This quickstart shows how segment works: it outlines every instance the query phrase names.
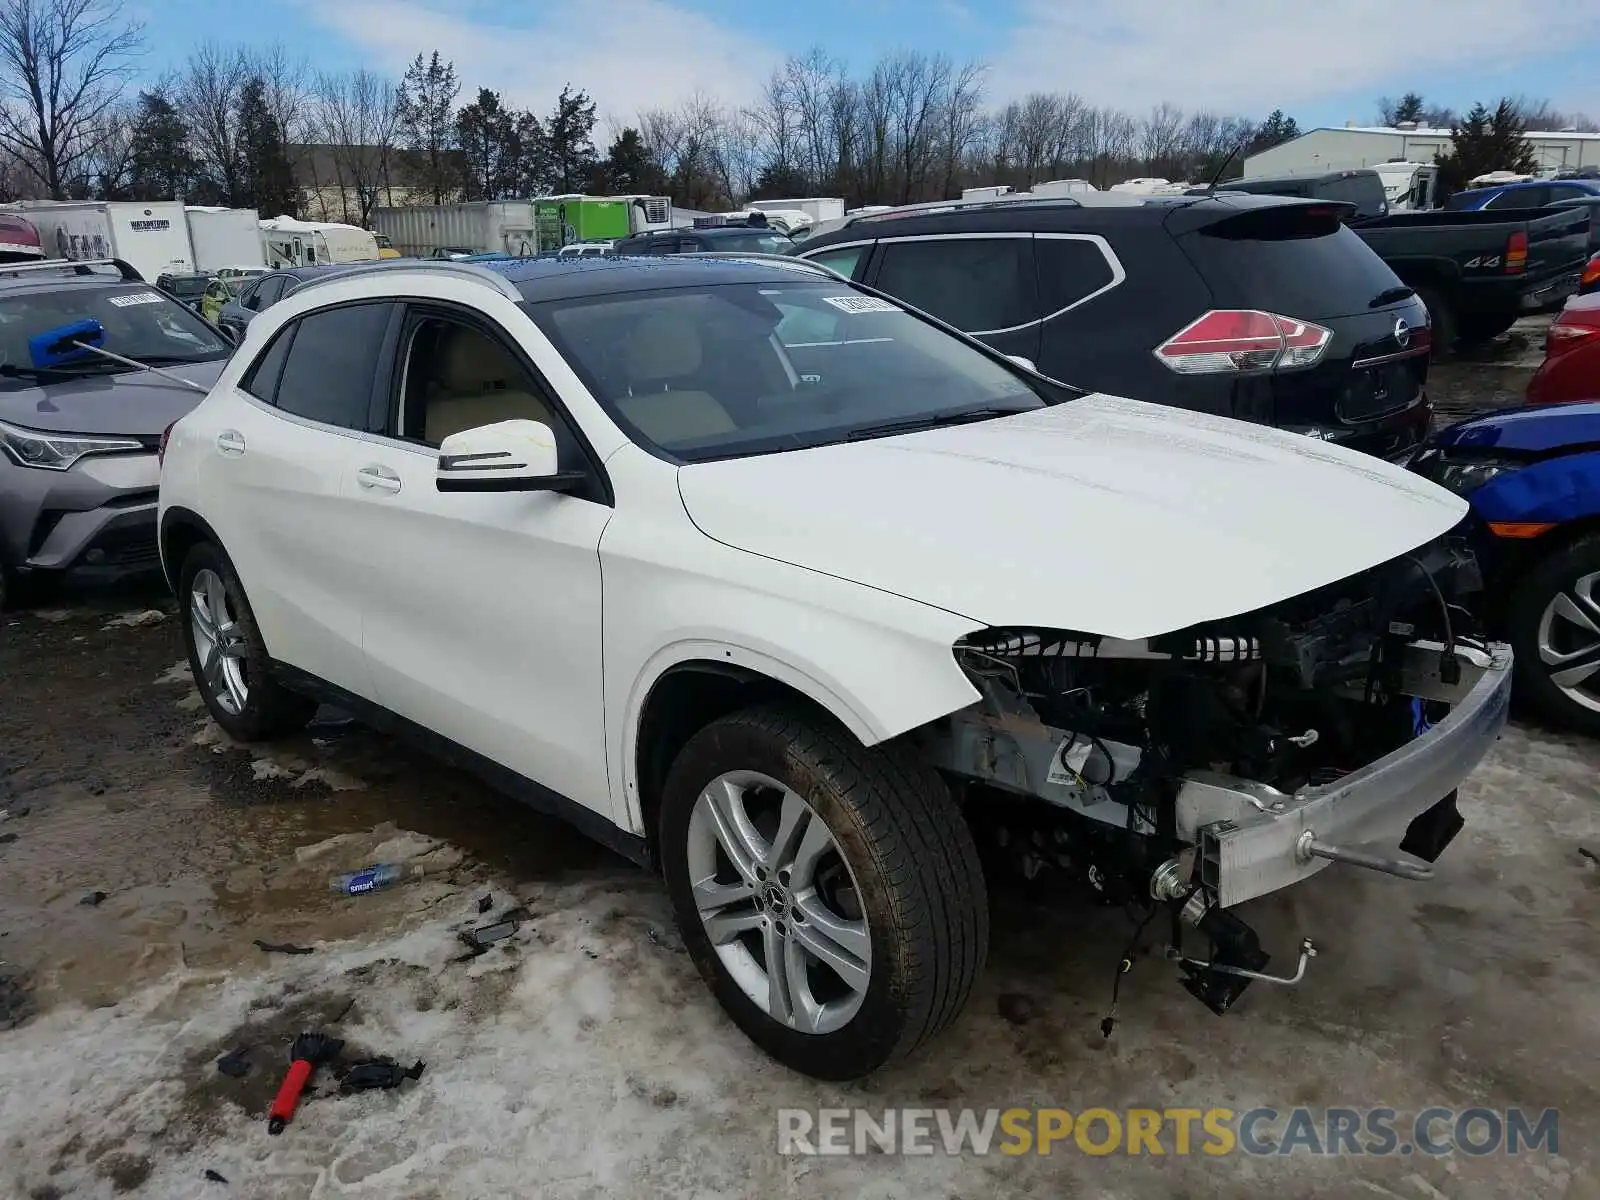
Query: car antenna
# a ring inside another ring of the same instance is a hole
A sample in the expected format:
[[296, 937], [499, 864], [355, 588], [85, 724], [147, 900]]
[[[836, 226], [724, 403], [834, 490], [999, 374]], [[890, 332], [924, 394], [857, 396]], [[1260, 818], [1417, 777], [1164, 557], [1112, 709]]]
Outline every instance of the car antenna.
[[1205, 195], [1213, 195], [1224, 173], [1245, 146], [1245, 140], [1240, 140], [1234, 147], [1223, 161], [1207, 185]]

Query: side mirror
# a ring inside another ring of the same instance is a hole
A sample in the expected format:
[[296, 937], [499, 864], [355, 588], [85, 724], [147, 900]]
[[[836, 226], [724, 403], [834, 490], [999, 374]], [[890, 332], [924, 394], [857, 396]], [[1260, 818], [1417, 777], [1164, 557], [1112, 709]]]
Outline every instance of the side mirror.
[[240, 340], [238, 333], [234, 328], [219, 321], [214, 327], [217, 331], [229, 344], [237, 346]]
[[547, 424], [527, 419], [513, 419], [470, 429], [446, 437], [440, 445], [436, 484], [439, 492], [570, 491], [586, 482], [584, 472], [560, 472], [554, 433]]
[[1009, 360], [1021, 367], [1037, 375], [1038, 371], [1036, 364], [1030, 359], [1024, 356], [1014, 355], [1005, 355]]
[[96, 356], [91, 348], [103, 348], [107, 332], [97, 320], [87, 319], [47, 330], [30, 338], [28, 343], [31, 363], [35, 368], [45, 369]]

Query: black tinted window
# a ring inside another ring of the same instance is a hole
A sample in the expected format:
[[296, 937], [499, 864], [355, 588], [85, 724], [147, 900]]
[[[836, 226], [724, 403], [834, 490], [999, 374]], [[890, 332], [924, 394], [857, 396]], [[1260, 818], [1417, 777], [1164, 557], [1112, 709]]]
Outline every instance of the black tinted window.
[[314, 421], [365, 431], [370, 423], [369, 406], [381, 348], [391, 309], [387, 303], [353, 305], [312, 313], [299, 320], [276, 394], [277, 407]]
[[245, 307], [258, 311], [264, 309], [277, 300], [284, 284], [284, 276], [273, 276], [263, 280], [243, 302]]
[[244, 391], [264, 401], [271, 403], [288, 354], [294, 327], [290, 326], [279, 331], [267, 348], [246, 373], [240, 385]]
[[678, 249], [679, 239], [675, 238], [653, 238], [644, 246], [643, 253], [650, 255], [667, 255], [676, 253]]
[[876, 287], [969, 333], [1003, 329], [1033, 321], [1033, 290], [1028, 281], [1031, 238], [955, 239], [920, 241], [892, 241], [884, 244], [883, 262]]
[[1548, 191], [1549, 202], [1562, 201], [1592, 196], [1593, 193], [1578, 185], [1560, 183], [1551, 185]]
[[1203, 275], [1220, 306], [1265, 309], [1286, 316], [1310, 319], [1366, 313], [1378, 296], [1402, 285], [1391, 269], [1352, 231], [1326, 210], [1315, 207], [1286, 206], [1229, 218], [1182, 237], [1179, 242]]
[[1541, 207], [1547, 203], [1550, 198], [1550, 188], [1546, 186], [1532, 186], [1506, 189], [1491, 199], [1484, 207], [1491, 210], [1515, 209]]
[[1055, 313], [1106, 287], [1114, 278], [1112, 269], [1098, 243], [1085, 240], [1044, 237], [1035, 238], [1034, 247], [1040, 297], [1040, 309], [1046, 315]]

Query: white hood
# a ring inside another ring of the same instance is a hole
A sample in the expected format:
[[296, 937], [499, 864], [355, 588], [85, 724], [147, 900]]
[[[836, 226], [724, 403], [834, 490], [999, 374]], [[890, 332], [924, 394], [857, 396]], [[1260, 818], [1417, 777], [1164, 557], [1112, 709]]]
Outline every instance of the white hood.
[[735, 547], [934, 605], [986, 626], [1049, 626], [1133, 640], [1244, 613], [1342, 579], [1413, 549], [1452, 528], [1467, 512], [1465, 501], [1400, 467], [1296, 434], [1105, 395], [1006, 418], [822, 448], [686, 466], [678, 473], [681, 493], [691, 518], [709, 536]]

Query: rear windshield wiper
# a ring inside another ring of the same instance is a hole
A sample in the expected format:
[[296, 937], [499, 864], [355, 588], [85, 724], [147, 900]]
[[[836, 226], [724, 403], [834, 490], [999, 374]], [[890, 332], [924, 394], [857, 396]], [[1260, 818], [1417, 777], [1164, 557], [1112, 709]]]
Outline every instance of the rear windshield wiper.
[[1401, 285], [1396, 287], [1388, 288], [1381, 292], [1369, 302], [1369, 308], [1377, 308], [1416, 296], [1415, 290], [1409, 286]]
[[1011, 406], [993, 406], [912, 417], [897, 421], [861, 427], [851, 431], [846, 437], [847, 441], [865, 440], [877, 437], [959, 424], [975, 422], [1032, 411], [1044, 405], [1015, 405]]

